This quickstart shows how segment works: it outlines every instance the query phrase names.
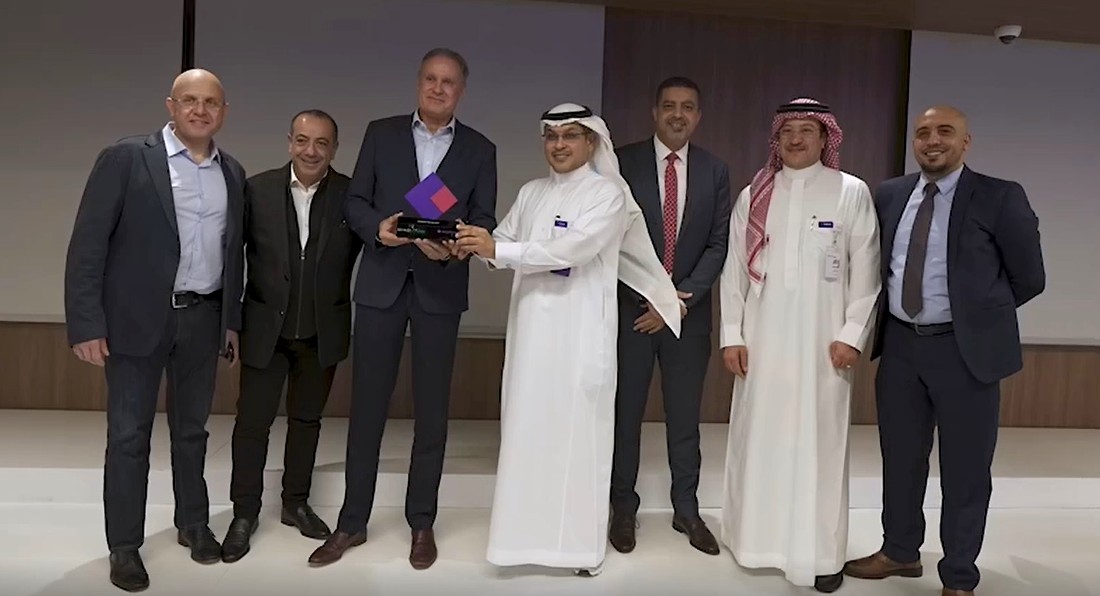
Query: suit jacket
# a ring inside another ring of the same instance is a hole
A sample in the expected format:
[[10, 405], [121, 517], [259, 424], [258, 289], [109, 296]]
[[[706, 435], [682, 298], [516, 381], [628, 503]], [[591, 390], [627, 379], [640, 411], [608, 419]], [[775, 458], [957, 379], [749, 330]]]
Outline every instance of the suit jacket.
[[[292, 291], [289, 222], [296, 215], [290, 208], [290, 162], [282, 167], [263, 172], [248, 179], [245, 189], [244, 231], [247, 277], [244, 294], [241, 358], [244, 364], [258, 368], [268, 367], [283, 326]], [[316, 314], [318, 356], [322, 367], [334, 365], [347, 356], [351, 323], [350, 284], [353, 268], [363, 242], [350, 230], [343, 216], [343, 207], [350, 179], [331, 168], [314, 195], [311, 209], [322, 209], [320, 229], [310, 229], [310, 235], [318, 238], [313, 287], [299, 289], [313, 294]]]
[[[411, 216], [416, 215], [404, 195], [420, 182], [412, 129], [412, 113], [373, 121], [368, 125], [352, 177], [345, 206], [345, 216], [350, 227], [365, 242], [354, 294], [355, 303], [376, 308], [386, 308], [392, 305], [401, 291], [408, 271], [412, 270], [419, 304], [428, 312], [439, 314], [461, 313], [468, 308], [468, 261], [455, 259], [439, 262], [430, 260], [413, 244], [390, 248], [376, 242], [379, 223], [399, 211]], [[496, 205], [497, 181], [495, 145], [475, 130], [456, 120], [453, 142], [436, 172], [456, 197], [458, 203], [441, 215], [439, 219], [463, 221], [492, 231], [496, 226]]]
[[[712, 305], [711, 290], [720, 274], [726, 259], [731, 209], [729, 174], [727, 165], [715, 156], [695, 144], [688, 149], [686, 197], [683, 216], [676, 243], [672, 275], [673, 281], [678, 290], [694, 294], [686, 303], [689, 311], [682, 322], [681, 335], [707, 335], [712, 330]], [[644, 215], [650, 236], [659, 257], [664, 254], [663, 220], [654, 142], [652, 138], [616, 149], [620, 164], [620, 169]], [[642, 314], [638, 294], [620, 282], [620, 318], [632, 321]]]
[[[949, 215], [947, 258], [950, 302], [955, 333], [961, 354], [972, 374], [981, 381], [991, 383], [1011, 375], [1023, 367], [1016, 309], [1042, 292], [1046, 285], [1037, 219], [1021, 186], [1017, 183], [985, 176], [963, 167]], [[904, 209], [919, 179], [918, 173], [885, 181], [876, 191], [875, 199], [881, 231], [883, 280], [888, 278], [894, 238]], [[883, 321], [889, 314], [888, 284], [884, 283], [878, 312], [879, 321], [872, 358], [882, 353]]]
[[[147, 136], [125, 138], [103, 150], [96, 160], [82, 196], [67, 254], [65, 278], [65, 304], [69, 344], [106, 337], [110, 353], [146, 357], [156, 348], [164, 333], [180, 257], [180, 243], [166, 151], [161, 130]], [[220, 163], [226, 181], [227, 205], [224, 252], [221, 336], [228, 329], [239, 330], [241, 322], [243, 186], [246, 173], [238, 162], [219, 147]]]

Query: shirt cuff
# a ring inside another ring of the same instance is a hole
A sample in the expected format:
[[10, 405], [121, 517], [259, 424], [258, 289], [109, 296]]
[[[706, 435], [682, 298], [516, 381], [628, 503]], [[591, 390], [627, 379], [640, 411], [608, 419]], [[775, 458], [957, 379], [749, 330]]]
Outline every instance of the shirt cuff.
[[846, 344], [861, 352], [863, 351], [864, 335], [865, 327], [854, 323], [848, 322], [842, 328], [836, 339], [836, 341]]
[[745, 342], [742, 336], [742, 330], [740, 325], [729, 324], [721, 326], [720, 339], [721, 347], [744, 346]]
[[516, 242], [497, 242], [495, 245], [495, 258], [489, 260], [497, 267], [507, 267], [518, 268], [521, 262], [522, 256], [522, 243]]

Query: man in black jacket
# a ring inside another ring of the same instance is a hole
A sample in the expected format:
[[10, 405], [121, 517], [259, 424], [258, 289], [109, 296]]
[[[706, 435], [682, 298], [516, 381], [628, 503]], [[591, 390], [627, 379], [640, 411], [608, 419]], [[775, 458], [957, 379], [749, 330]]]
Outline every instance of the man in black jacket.
[[338, 145], [337, 126], [333, 118], [321, 110], [306, 110], [293, 117], [289, 139], [290, 164], [252, 176], [246, 184], [244, 233], [247, 270], [241, 339], [243, 363], [233, 440], [233, 469], [231, 491], [235, 514], [223, 544], [223, 561], [233, 562], [248, 554], [250, 537], [258, 525], [269, 433], [286, 383], [288, 425], [284, 461], [281, 521], [311, 538], [326, 539], [331, 531], [307, 504], [322, 415], [338, 362], [347, 357], [351, 322], [350, 279], [362, 243], [344, 222], [343, 207], [350, 178], [330, 168]]

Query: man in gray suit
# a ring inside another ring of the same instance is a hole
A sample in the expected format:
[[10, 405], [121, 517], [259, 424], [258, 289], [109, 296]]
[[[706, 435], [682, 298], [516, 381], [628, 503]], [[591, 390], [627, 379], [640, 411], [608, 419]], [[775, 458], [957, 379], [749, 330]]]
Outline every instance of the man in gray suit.
[[721, 272], [726, 256], [731, 208], [728, 167], [718, 157], [688, 142], [700, 119], [700, 93], [697, 84], [685, 77], [672, 77], [659, 85], [653, 110], [656, 136], [618, 149], [621, 170], [645, 216], [652, 241], [688, 309], [678, 341], [665, 327], [660, 317], [629, 288], [620, 283], [619, 292], [618, 392], [616, 400], [615, 448], [611, 489], [612, 513], [609, 538], [616, 550], [626, 553], [635, 548], [636, 513], [641, 501], [635, 489], [638, 472], [641, 427], [655, 360], [660, 360], [669, 460], [672, 476], [671, 498], [674, 509], [673, 528], [688, 535], [691, 545], [707, 554], [718, 555], [719, 545], [698, 514], [697, 490], [701, 460], [698, 428], [701, 397], [711, 350], [711, 289]]
[[177, 539], [199, 563], [213, 563], [221, 559], [221, 547], [208, 527], [209, 501], [203, 474], [207, 440], [205, 425], [211, 409], [219, 352], [235, 364], [241, 317], [243, 188], [245, 176], [240, 164], [212, 142], [228, 111], [221, 82], [208, 71], [190, 70], [178, 76], [165, 103], [172, 121], [151, 135], [122, 139], [101, 152], [91, 172], [80, 203], [68, 251], [65, 278], [66, 321], [70, 346], [79, 359], [105, 368], [107, 384], [107, 443], [103, 492], [112, 584], [130, 592], [145, 589], [150, 582], [138, 550], [143, 544], [151, 434], [162, 375], [167, 372], [166, 406], [170, 433]]
[[415, 426], [405, 510], [412, 537], [409, 561], [414, 568], [425, 569], [435, 562], [437, 551], [432, 527], [435, 521], [447, 431], [447, 415], [459, 320], [468, 305], [468, 260], [452, 259], [450, 249], [437, 242], [397, 237], [397, 218], [404, 213], [415, 215], [405, 194], [434, 173], [449, 188], [455, 200], [437, 219], [465, 222], [492, 231], [496, 226], [495, 209], [497, 185], [495, 145], [477, 131], [456, 120], [454, 113], [465, 88], [469, 70], [463, 57], [452, 50], [437, 47], [423, 57], [418, 74], [418, 109], [413, 113], [376, 120], [368, 125], [349, 187], [344, 212], [349, 228], [364, 241], [353, 299], [356, 305], [353, 353], [352, 403], [348, 436], [345, 496], [336, 531], [308, 559], [315, 565], [327, 565], [341, 558], [346, 549], [364, 543], [375, 491], [380, 446], [403, 349], [406, 327], [410, 328]]

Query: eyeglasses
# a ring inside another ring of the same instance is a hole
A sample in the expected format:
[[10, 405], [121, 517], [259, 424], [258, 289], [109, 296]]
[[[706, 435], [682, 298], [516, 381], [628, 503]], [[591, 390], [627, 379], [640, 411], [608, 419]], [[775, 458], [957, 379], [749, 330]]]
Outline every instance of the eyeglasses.
[[169, 97], [168, 99], [188, 110], [193, 110], [201, 104], [207, 111], [216, 112], [222, 109], [227, 103], [214, 98], [208, 98], [201, 100], [195, 97], [188, 96], [183, 98], [179, 98]]
[[568, 143], [574, 143], [586, 137], [588, 133], [582, 132], [569, 132], [559, 135], [556, 133], [548, 132], [543, 135], [543, 139], [548, 143], [556, 143], [560, 140], [563, 140]]

